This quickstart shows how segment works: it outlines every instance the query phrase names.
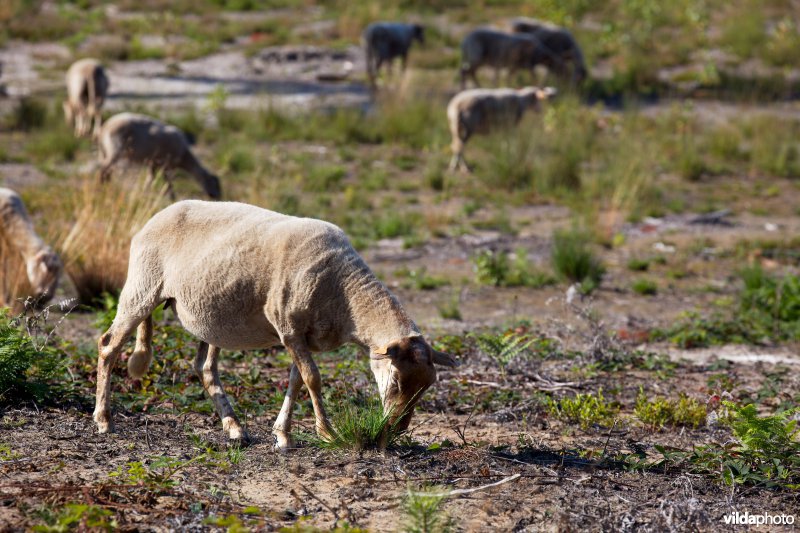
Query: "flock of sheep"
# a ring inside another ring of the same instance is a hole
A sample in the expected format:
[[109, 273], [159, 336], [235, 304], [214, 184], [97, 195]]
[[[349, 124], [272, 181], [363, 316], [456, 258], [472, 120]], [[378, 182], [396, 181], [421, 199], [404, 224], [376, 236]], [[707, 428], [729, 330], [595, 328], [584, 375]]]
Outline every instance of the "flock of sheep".
[[[437, 377], [434, 365], [457, 366], [453, 356], [433, 349], [397, 300], [370, 270], [341, 229], [324, 221], [288, 216], [241, 203], [188, 200], [175, 203], [154, 216], [132, 239], [127, 280], [120, 295], [117, 315], [111, 327], [100, 338], [94, 419], [101, 434], [111, 430], [110, 373], [127, 339], [137, 329], [136, 345], [127, 362], [130, 377], [141, 378], [152, 360], [153, 310], [162, 303], [172, 308], [185, 328], [201, 340], [194, 366], [231, 439], [248, 439], [225, 395], [218, 373], [219, 349], [243, 350], [283, 345], [293, 358], [287, 394], [273, 430], [279, 450], [291, 447], [291, 415], [301, 384], [310, 391], [319, 435], [329, 437], [334, 433], [322, 403], [320, 374], [311, 353], [331, 350], [352, 342], [368, 354], [385, 410], [393, 412], [397, 429], [407, 428], [416, 402]], [[181, 168], [194, 177], [213, 200], [221, 197], [220, 181], [193, 156], [188, 139], [180, 129], [144, 115], [121, 112], [102, 124], [100, 112], [110, 84], [100, 62], [84, 58], [67, 70], [65, 116], [79, 137], [92, 133], [101, 151], [100, 178], [107, 181], [113, 166], [122, 160], [146, 166], [151, 179], [161, 170], [170, 184], [169, 171]], [[555, 74], [579, 84], [587, 74], [578, 45], [568, 30], [530, 19], [514, 19], [511, 33], [481, 28], [469, 33], [462, 42], [461, 89], [469, 77], [477, 84], [476, 70], [485, 65], [508, 72], [544, 65]], [[473, 135], [485, 133], [499, 126], [517, 124], [524, 111], [555, 94], [554, 88], [464, 89], [451, 100], [446, 111], [453, 139], [451, 168], [469, 170], [463, 156], [464, 143]], [[0, 229], [23, 256], [34, 292], [44, 302], [54, 294], [62, 267], [57, 255], [36, 234], [19, 195], [7, 189], [0, 189]], [[404, 68], [412, 41], [424, 42], [424, 29], [417, 24], [375, 23], [363, 32], [369, 82], [376, 87], [379, 70], [399, 57]]]

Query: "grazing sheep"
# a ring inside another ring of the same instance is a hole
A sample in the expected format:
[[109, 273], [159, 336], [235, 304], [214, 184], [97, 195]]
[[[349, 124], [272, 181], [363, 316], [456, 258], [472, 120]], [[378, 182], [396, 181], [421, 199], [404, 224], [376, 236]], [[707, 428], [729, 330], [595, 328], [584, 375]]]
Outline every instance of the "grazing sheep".
[[481, 28], [473, 31], [464, 38], [461, 45], [462, 53], [462, 63], [460, 71], [462, 91], [466, 86], [467, 76], [471, 77], [476, 86], [480, 86], [476, 75], [477, 69], [484, 65], [492, 66], [495, 70], [495, 85], [499, 82], [499, 70], [503, 68], [508, 69], [510, 78], [518, 69], [532, 70], [538, 65], [543, 65], [553, 71], [560, 73], [565, 69], [563, 63], [534, 37], [527, 35], [514, 35], [487, 28]]
[[34, 291], [34, 296], [39, 304], [46, 302], [53, 297], [57, 287], [62, 266], [57, 254], [37, 235], [20, 196], [15, 192], [6, 188], [0, 188], [0, 239], [5, 240], [8, 245], [17, 249], [25, 261], [28, 278]]
[[405, 70], [407, 62], [407, 55], [414, 39], [418, 40], [420, 44], [424, 44], [424, 28], [418, 24], [393, 23], [389, 22], [372, 23], [365, 29], [362, 35], [362, 42], [365, 48], [367, 73], [372, 87], [376, 87], [376, 79], [381, 67], [385, 62], [390, 72], [393, 60], [397, 57], [401, 57], [401, 71]]
[[531, 87], [517, 90], [513, 89], [474, 89], [463, 91], [455, 95], [448, 104], [447, 113], [452, 139], [451, 147], [453, 152], [449, 170], [461, 169], [471, 171], [463, 157], [464, 145], [473, 134], [485, 134], [499, 127], [516, 125], [528, 108], [538, 108], [538, 102], [554, 95], [556, 91], [551, 87], [543, 88]]
[[435, 364], [455, 366], [452, 356], [432, 349], [396, 299], [369, 269], [340, 228], [320, 220], [292, 217], [242, 203], [187, 200], [173, 204], [154, 216], [132, 240], [128, 276], [120, 296], [117, 315], [110, 329], [99, 338], [96, 408], [93, 415], [101, 434], [110, 430], [110, 372], [128, 336], [138, 327], [135, 350], [128, 360], [128, 375], [141, 378], [152, 360], [152, 311], [165, 300], [174, 310], [185, 328], [201, 339], [194, 366], [231, 439], [247, 439], [225, 395], [217, 369], [219, 349], [244, 350], [284, 345], [293, 359], [287, 393], [273, 432], [280, 450], [291, 446], [290, 431], [292, 411], [300, 386], [305, 383], [311, 395], [318, 433], [324, 437], [333, 433], [322, 403], [320, 375], [311, 353], [330, 350], [351, 342], [368, 352], [383, 404], [394, 412], [400, 428], [406, 429], [419, 396], [436, 380]]
[[564, 63], [572, 65], [572, 78], [574, 82], [581, 83], [585, 80], [588, 74], [581, 49], [572, 34], [565, 28], [546, 22], [529, 18], [520, 17], [512, 20], [510, 24], [513, 33], [531, 35], [535, 37]]
[[100, 112], [109, 88], [109, 82], [102, 64], [95, 59], [87, 58], [78, 61], [71, 65], [66, 74], [67, 98], [63, 103], [63, 108], [67, 124], [74, 127], [76, 136], [86, 136], [91, 128], [95, 137], [100, 130], [102, 119]]
[[148, 116], [130, 113], [121, 113], [110, 118], [102, 127], [99, 137], [100, 152], [102, 157], [100, 174], [102, 182], [109, 179], [112, 166], [121, 159], [148, 166], [151, 181], [158, 170], [163, 170], [168, 184], [170, 195], [174, 197], [169, 170], [182, 169], [192, 175], [211, 198], [216, 199], [221, 197], [219, 178], [206, 170], [191, 152], [187, 136], [177, 127], [165, 124]]

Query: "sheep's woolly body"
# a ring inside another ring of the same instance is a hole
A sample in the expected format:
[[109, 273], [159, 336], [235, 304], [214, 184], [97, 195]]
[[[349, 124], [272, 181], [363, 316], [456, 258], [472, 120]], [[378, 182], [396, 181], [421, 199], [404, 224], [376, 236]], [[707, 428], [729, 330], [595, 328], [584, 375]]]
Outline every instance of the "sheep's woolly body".
[[204, 168], [191, 152], [187, 138], [180, 129], [144, 115], [132, 113], [120, 113], [110, 118], [103, 126], [99, 135], [99, 144], [102, 157], [101, 175], [105, 181], [109, 177], [111, 168], [117, 161], [124, 159], [137, 164], [146, 165], [152, 174], [159, 170], [163, 170], [167, 173], [175, 169], [183, 169], [194, 177], [203, 187], [207, 194], [213, 198], [218, 198], [220, 194], [218, 178]]
[[78, 61], [71, 65], [66, 74], [67, 99], [63, 104], [65, 117], [69, 125], [74, 125], [76, 136], [82, 136], [88, 134], [93, 125], [94, 135], [98, 134], [101, 126], [102, 118], [100, 113], [109, 89], [109, 82], [102, 64], [96, 59], [86, 58]]
[[518, 34], [532, 35], [565, 63], [572, 63], [574, 69], [573, 74], [575, 81], [580, 82], [588, 75], [581, 49], [571, 32], [564, 28], [548, 22], [524, 17], [520, 17], [510, 20], [511, 31]]
[[12, 190], [5, 188], [0, 188], [0, 238], [18, 251], [25, 261], [29, 280], [35, 292], [35, 296], [43, 302], [52, 297], [56, 289], [61, 269], [61, 264], [56, 254], [36, 233], [33, 224], [19, 195]]
[[483, 66], [492, 66], [495, 70], [495, 78], [498, 79], [500, 69], [509, 69], [509, 76], [517, 70], [531, 70], [537, 65], [543, 65], [560, 72], [562, 65], [558, 58], [531, 35], [523, 35], [511, 34], [489, 28], [479, 28], [469, 33], [462, 41], [461, 87], [466, 88], [466, 81], [468, 76], [472, 79], [475, 85], [479, 85], [476, 74], [478, 69]]
[[501, 126], [512, 126], [517, 124], [527, 109], [538, 106], [538, 101], [552, 96], [556, 92], [551, 88], [540, 89], [535, 87], [530, 87], [517, 90], [504, 88], [498, 89], [472, 89], [460, 92], [453, 97], [448, 105], [447, 112], [449, 127], [451, 132], [453, 157], [450, 166], [452, 170], [459, 168], [468, 168], [463, 158], [464, 145], [473, 134], [486, 134]]
[[404, 337], [421, 334], [382, 283], [375, 277], [338, 227], [320, 220], [291, 217], [244, 204], [226, 202], [213, 204], [197, 201], [184, 201], [173, 205], [154, 216], [132, 240], [129, 279], [121, 298], [139, 299], [141, 292], [148, 293], [147, 300], [174, 302], [176, 313], [187, 330], [212, 345], [231, 350], [263, 348], [279, 344], [287, 337], [301, 337], [312, 351], [330, 350], [350, 341], [366, 347], [377, 348]]

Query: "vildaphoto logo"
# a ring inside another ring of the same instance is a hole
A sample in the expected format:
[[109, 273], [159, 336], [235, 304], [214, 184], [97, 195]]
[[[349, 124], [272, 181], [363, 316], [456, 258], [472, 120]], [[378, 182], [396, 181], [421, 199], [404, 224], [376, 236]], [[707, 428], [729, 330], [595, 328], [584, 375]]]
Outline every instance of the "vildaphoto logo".
[[732, 525], [792, 525], [795, 521], [794, 515], [776, 514], [765, 513], [757, 514], [752, 514], [746, 511], [742, 513], [736, 511], [723, 516], [725, 524]]

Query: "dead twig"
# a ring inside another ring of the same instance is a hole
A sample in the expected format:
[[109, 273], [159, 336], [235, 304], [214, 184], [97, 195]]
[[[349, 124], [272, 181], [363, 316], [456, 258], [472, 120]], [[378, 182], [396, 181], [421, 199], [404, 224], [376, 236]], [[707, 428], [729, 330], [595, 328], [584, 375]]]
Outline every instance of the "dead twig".
[[441, 498], [453, 496], [471, 494], [479, 491], [484, 490], [502, 485], [518, 479], [523, 476], [520, 474], [514, 474], [499, 481], [473, 488], [467, 489], [456, 489], [448, 492], [440, 493], [435, 493], [413, 492], [410, 494], [420, 497], [441, 497]]

